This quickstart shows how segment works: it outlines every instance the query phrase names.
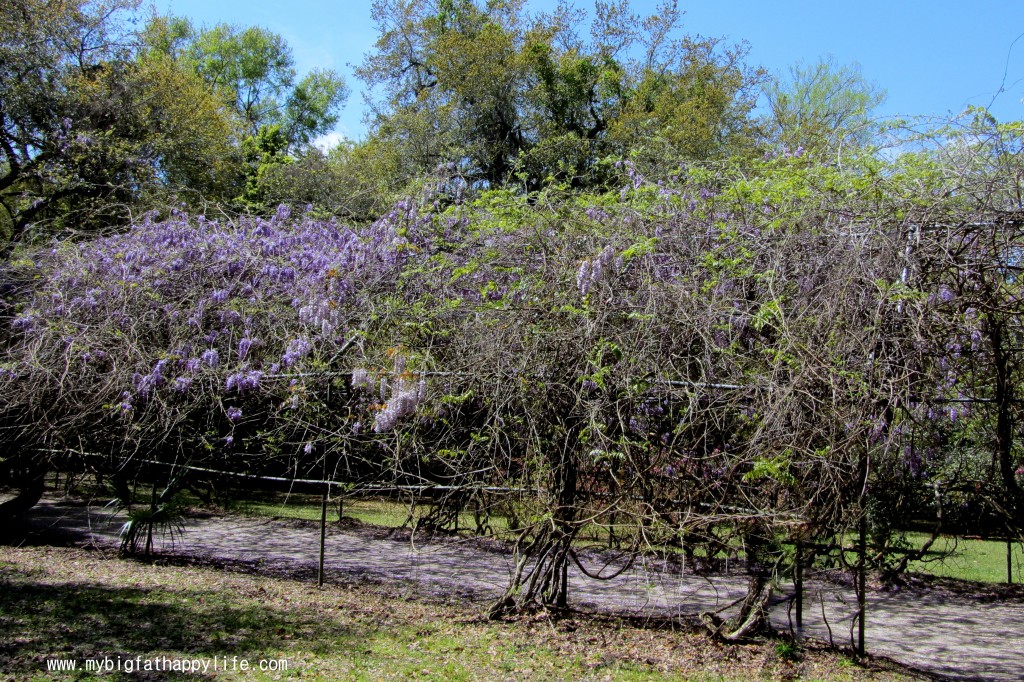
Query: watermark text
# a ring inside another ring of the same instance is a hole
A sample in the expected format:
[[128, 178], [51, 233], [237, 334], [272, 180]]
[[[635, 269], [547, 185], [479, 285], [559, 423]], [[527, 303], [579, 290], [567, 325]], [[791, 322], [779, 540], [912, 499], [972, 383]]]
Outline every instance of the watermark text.
[[132, 657], [117, 657], [88, 658], [81, 661], [74, 659], [46, 659], [46, 669], [50, 672], [75, 672], [83, 669], [87, 672], [102, 673], [122, 672], [129, 674], [140, 672], [173, 672], [190, 674], [220, 672], [283, 672], [289, 670], [289, 659], [259, 659], [254, 661], [238, 656], [188, 657], [171, 657], [167, 656], [145, 657], [140, 656]]

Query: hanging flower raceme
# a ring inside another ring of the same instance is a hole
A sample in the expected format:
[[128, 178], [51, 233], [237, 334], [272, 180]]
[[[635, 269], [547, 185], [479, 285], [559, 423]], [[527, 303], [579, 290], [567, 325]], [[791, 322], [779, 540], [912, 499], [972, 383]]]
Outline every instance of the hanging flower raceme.
[[621, 255], [617, 256], [614, 249], [608, 244], [597, 257], [591, 260], [586, 259], [582, 262], [578, 271], [576, 281], [581, 294], [586, 296], [594, 285], [621, 272], [624, 262]]
[[425, 399], [426, 391], [426, 381], [421, 379], [417, 381], [400, 376], [391, 386], [391, 394], [381, 411], [376, 414], [373, 430], [378, 433], [389, 431], [393, 429], [401, 419], [414, 414], [418, 405]]
[[395, 358], [391, 377], [383, 376], [379, 378], [379, 384], [375, 374], [364, 368], [357, 368], [352, 371], [351, 382], [353, 389], [367, 391], [377, 390], [379, 398], [383, 403], [374, 418], [373, 430], [377, 433], [391, 431], [402, 419], [415, 413], [416, 409], [426, 398], [426, 380], [407, 371], [407, 358], [399, 353]]

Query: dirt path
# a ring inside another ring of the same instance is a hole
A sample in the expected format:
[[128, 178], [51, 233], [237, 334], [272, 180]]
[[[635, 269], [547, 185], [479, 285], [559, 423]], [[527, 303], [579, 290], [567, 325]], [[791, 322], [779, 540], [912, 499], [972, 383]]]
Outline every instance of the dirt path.
[[[871, 592], [868, 599], [867, 648], [873, 654], [884, 655], [943, 678], [962, 680], [1024, 680], [1024, 601], [983, 600], [936, 590], [910, 590], [901, 592]], [[476, 541], [448, 540], [425, 542], [374, 537], [330, 527], [326, 543], [326, 568], [329, 576], [377, 580], [392, 583], [409, 582], [431, 594], [486, 601], [494, 598], [506, 586], [512, 568], [511, 557], [498, 551], [481, 548]], [[704, 577], [666, 573], [656, 564], [639, 565], [615, 579], [596, 582], [578, 573], [571, 577], [570, 597], [573, 607], [637, 614], [682, 615], [721, 608], [744, 594], [744, 582], [741, 576]], [[226, 516], [192, 519], [187, 532], [173, 544], [159, 542], [159, 550], [212, 559], [257, 562], [269, 569], [305, 573], [314, 572], [318, 557], [319, 527], [310, 523]], [[849, 646], [856, 601], [852, 589], [812, 581], [805, 600], [804, 634], [827, 640]], [[68, 505], [45, 499], [31, 514], [36, 529], [61, 529], [78, 536], [78, 541], [116, 546], [120, 522], [98, 508]], [[790, 629], [786, 602], [773, 609], [773, 623], [781, 629]]]

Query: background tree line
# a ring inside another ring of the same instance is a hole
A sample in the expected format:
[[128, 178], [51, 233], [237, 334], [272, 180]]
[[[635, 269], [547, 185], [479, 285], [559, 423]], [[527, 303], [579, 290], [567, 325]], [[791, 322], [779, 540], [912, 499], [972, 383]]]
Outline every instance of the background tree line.
[[[267, 212], [282, 202], [360, 221], [374, 219], [403, 190], [442, 164], [454, 163], [472, 189], [508, 187], [528, 193], [558, 182], [577, 189], [607, 187], [611, 159], [628, 157], [641, 166], [757, 156], [781, 145], [826, 151], [863, 144], [874, 130], [866, 115], [882, 96], [853, 69], [824, 61], [777, 80], [745, 62], [746, 47], [681, 33], [681, 12], [670, 2], [646, 19], [633, 14], [627, 3], [596, 3], [593, 20], [564, 6], [549, 14], [529, 15], [521, 2], [382, 0], [373, 7], [381, 37], [356, 73], [373, 95], [367, 139], [344, 142], [325, 153], [310, 143], [333, 127], [349, 91], [342, 77], [328, 69], [297, 75], [291, 50], [280, 36], [259, 27], [217, 26], [199, 29], [180, 16], [139, 16], [132, 0], [109, 2], [14, 0], [3, 7], [0, 173], [0, 228], [8, 245], [35, 236], [101, 231], [149, 208], [216, 206], [224, 210]], [[770, 104], [768, 117], [754, 117], [755, 101], [763, 93]]]
[[40, 2], [16, 0], [2, 7], [0, 119], [2, 123], [0, 196], [3, 212], [0, 225], [8, 244], [37, 235], [87, 233], [111, 228], [147, 208], [179, 205], [198, 207], [219, 202], [241, 209], [257, 203], [259, 179], [268, 164], [285, 163], [336, 122], [336, 113], [347, 94], [342, 78], [330, 71], [315, 71], [298, 80], [291, 52], [280, 36], [256, 27], [243, 29], [224, 25], [198, 30], [181, 17], [151, 17], [140, 32], [131, 27], [133, 2]]

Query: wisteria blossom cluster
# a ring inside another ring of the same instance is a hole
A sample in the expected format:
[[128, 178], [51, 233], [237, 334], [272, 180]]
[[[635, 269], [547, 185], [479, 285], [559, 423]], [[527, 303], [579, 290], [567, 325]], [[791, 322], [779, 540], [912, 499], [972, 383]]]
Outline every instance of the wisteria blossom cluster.
[[583, 260], [577, 272], [577, 286], [583, 296], [587, 295], [592, 287], [599, 282], [613, 276], [622, 270], [624, 264], [623, 257], [617, 254], [609, 244], [600, 253], [596, 258]]
[[[62, 245], [15, 263], [15, 275], [37, 283], [13, 316], [0, 381], [11, 405], [41, 392], [57, 396], [37, 418], [57, 424], [68, 413], [77, 421], [106, 413], [123, 420], [166, 419], [174, 411], [201, 409], [205, 403], [226, 404], [228, 410], [218, 409], [233, 424], [240, 421], [244, 404], [258, 396], [275, 397], [296, 408], [303, 393], [290, 376], [331, 358], [364, 327], [367, 301], [382, 291], [393, 291], [399, 274], [412, 260], [430, 257], [432, 214], [420, 214], [415, 202], [405, 202], [375, 224], [357, 228], [288, 214], [286, 207], [270, 218], [242, 218], [230, 222], [177, 214], [163, 221], [147, 216], [126, 233], [94, 241]], [[67, 364], [61, 376], [50, 373], [53, 362]]]
[[[324, 377], [363, 361], [379, 368], [385, 350], [401, 337], [396, 328], [375, 326], [376, 310], [396, 310], [401, 321], [401, 309], [427, 297], [456, 306], [486, 303], [502, 306], [527, 296], [536, 266], [527, 259], [511, 268], [503, 254], [523, 251], [520, 235], [496, 233], [479, 240], [469, 235], [467, 220], [432, 198], [446, 186], [437, 184], [419, 198], [403, 200], [373, 224], [358, 226], [294, 215], [284, 206], [274, 216], [219, 220], [176, 213], [165, 220], [147, 215], [124, 234], [35, 252], [6, 271], [14, 279], [31, 283], [8, 313], [7, 343], [0, 365], [5, 410], [29, 433], [69, 434], [106, 424], [100, 432], [119, 442], [129, 431], [139, 438], [165, 439], [183, 419], [198, 420], [192, 437], [215, 446], [239, 445], [240, 428], [298, 411], [313, 394], [311, 381], [327, 387]], [[377, 433], [388, 432], [425, 400], [425, 384], [396, 370], [380, 381], [378, 399], [352, 408], [372, 411], [364, 418], [354, 417], [353, 434], [371, 420]], [[302, 416], [293, 428], [305, 430]]]
[[351, 377], [351, 385], [353, 389], [370, 393], [380, 400], [376, 405], [373, 426], [374, 433], [383, 433], [393, 430], [401, 419], [415, 414], [416, 409], [426, 398], [427, 383], [425, 378], [407, 370], [408, 358], [404, 355], [396, 353], [392, 372], [380, 375], [363, 367], [353, 369]]
[[373, 430], [378, 433], [392, 430], [401, 419], [415, 413], [417, 406], [426, 399], [426, 380], [400, 376], [393, 380], [390, 385], [390, 394], [382, 408], [375, 417]]

